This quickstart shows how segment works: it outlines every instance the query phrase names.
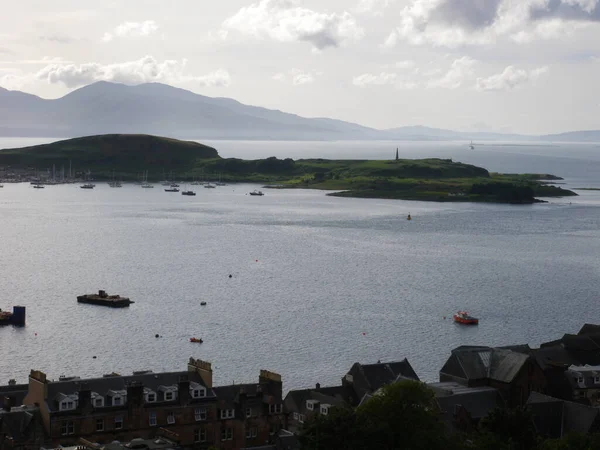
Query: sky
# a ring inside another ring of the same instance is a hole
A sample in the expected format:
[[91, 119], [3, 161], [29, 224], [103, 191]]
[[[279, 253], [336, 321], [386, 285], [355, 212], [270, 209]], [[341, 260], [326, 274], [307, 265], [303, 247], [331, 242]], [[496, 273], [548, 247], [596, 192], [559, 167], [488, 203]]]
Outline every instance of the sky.
[[23, 0], [3, 3], [0, 18], [0, 86], [12, 90], [20, 90], [47, 98], [58, 98], [75, 89], [100, 80], [132, 84], [158, 81], [208, 96], [233, 98], [243, 103], [286, 111], [309, 117], [332, 117], [381, 129], [404, 126], [421, 125], [465, 131], [494, 131], [536, 134], [600, 128], [600, 0], [215, 0], [138, 0], [93, 2], [77, 0]]

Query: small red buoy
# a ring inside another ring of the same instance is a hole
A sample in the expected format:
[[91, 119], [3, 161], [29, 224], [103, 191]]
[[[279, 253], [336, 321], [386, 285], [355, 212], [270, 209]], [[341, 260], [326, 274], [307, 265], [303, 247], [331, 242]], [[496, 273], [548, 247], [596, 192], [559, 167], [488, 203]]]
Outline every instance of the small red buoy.
[[364, 336], [367, 334], [364, 332], [361, 334]]
[[258, 262], [258, 258], [257, 260], [254, 261]]
[[443, 319], [446, 320], [446, 316], [443, 316]]
[[36, 331], [35, 336], [37, 336], [37, 332]]

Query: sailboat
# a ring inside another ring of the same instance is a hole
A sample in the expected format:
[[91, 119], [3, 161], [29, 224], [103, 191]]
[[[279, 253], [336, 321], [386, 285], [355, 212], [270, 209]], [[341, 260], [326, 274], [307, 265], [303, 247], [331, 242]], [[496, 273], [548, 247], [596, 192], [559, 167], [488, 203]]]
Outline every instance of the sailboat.
[[214, 183], [217, 186], [226, 186], [227, 184], [222, 182], [221, 179], [221, 172], [219, 175], [219, 181]]
[[154, 188], [154, 185], [150, 184], [147, 180], [148, 176], [148, 172], [147, 169], [144, 173], [144, 175], [142, 183], [142, 188]]
[[95, 184], [91, 183], [90, 180], [90, 172], [88, 171], [86, 175], [86, 183], [80, 186], [80, 188], [85, 189], [93, 189], [95, 188]]
[[471, 139], [471, 141], [469, 145], [470, 149], [473, 150], [475, 148], [473, 143]]
[[110, 183], [109, 181], [109, 186], [112, 188], [118, 188], [122, 187], [122, 184], [118, 181], [115, 180], [115, 173], [113, 169], [113, 171]]
[[186, 185], [186, 189], [180, 193], [183, 195], [186, 196], [194, 196], [197, 194], [192, 190], [188, 190]]

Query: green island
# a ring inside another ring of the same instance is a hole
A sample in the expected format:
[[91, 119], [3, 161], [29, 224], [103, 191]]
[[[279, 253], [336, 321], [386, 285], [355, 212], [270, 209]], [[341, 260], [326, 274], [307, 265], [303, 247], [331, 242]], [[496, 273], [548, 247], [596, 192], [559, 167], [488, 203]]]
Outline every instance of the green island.
[[137, 181], [145, 171], [149, 181], [159, 181], [172, 174], [178, 180], [221, 180], [225, 182], [249, 182], [265, 184], [271, 188], [295, 188], [328, 190], [332, 196], [430, 201], [490, 202], [499, 203], [528, 204], [541, 201], [537, 197], [560, 197], [578, 195], [574, 192], [549, 184], [562, 178], [549, 174], [509, 174], [491, 173], [483, 168], [446, 159], [345, 160], [270, 158], [254, 160], [220, 157], [216, 149], [199, 143], [147, 135], [120, 135], [114, 134], [75, 138], [37, 146], [0, 150], [0, 162], [4, 175], [18, 171], [34, 171], [38, 173], [64, 173], [65, 167], [79, 176], [89, 173], [96, 180]]

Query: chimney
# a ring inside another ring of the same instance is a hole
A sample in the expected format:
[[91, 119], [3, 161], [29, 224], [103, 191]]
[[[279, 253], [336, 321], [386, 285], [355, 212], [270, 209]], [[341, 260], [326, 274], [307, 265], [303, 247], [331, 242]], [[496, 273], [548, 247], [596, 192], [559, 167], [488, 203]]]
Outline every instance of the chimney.
[[15, 401], [13, 397], [9, 396], [5, 396], [3, 400], [3, 408], [5, 411], [10, 412], [12, 407], [14, 406]]
[[134, 407], [141, 407], [144, 402], [144, 386], [142, 382], [136, 381], [132, 381], [127, 384], [127, 404]]
[[316, 383], [316, 389], [320, 389], [321, 386], [320, 383]]
[[[259, 385], [266, 386], [268, 390], [267, 392], [279, 400], [282, 398], [282, 380], [281, 375], [267, 370], [261, 370], [259, 377]], [[262, 391], [265, 391], [264, 387]]]
[[207, 388], [211, 389], [213, 385], [212, 382], [212, 368], [211, 363], [190, 357], [188, 364], [188, 372], [195, 372], [199, 374]]
[[14, 379], [10, 379], [8, 383], [9, 386], [15, 386], [16, 384], [16, 380]]
[[178, 397], [180, 404], [188, 404], [190, 399], [190, 383], [189, 379], [187, 375], [183, 375], [179, 377], [178, 386]]
[[23, 402], [25, 404], [32, 404], [36, 403], [43, 404], [47, 401], [47, 391], [48, 383], [47, 378], [45, 373], [37, 370], [30, 370], [28, 392]]
[[80, 384], [78, 390], [78, 407], [80, 411], [86, 411], [92, 408], [91, 396], [91, 391], [87, 384]]

